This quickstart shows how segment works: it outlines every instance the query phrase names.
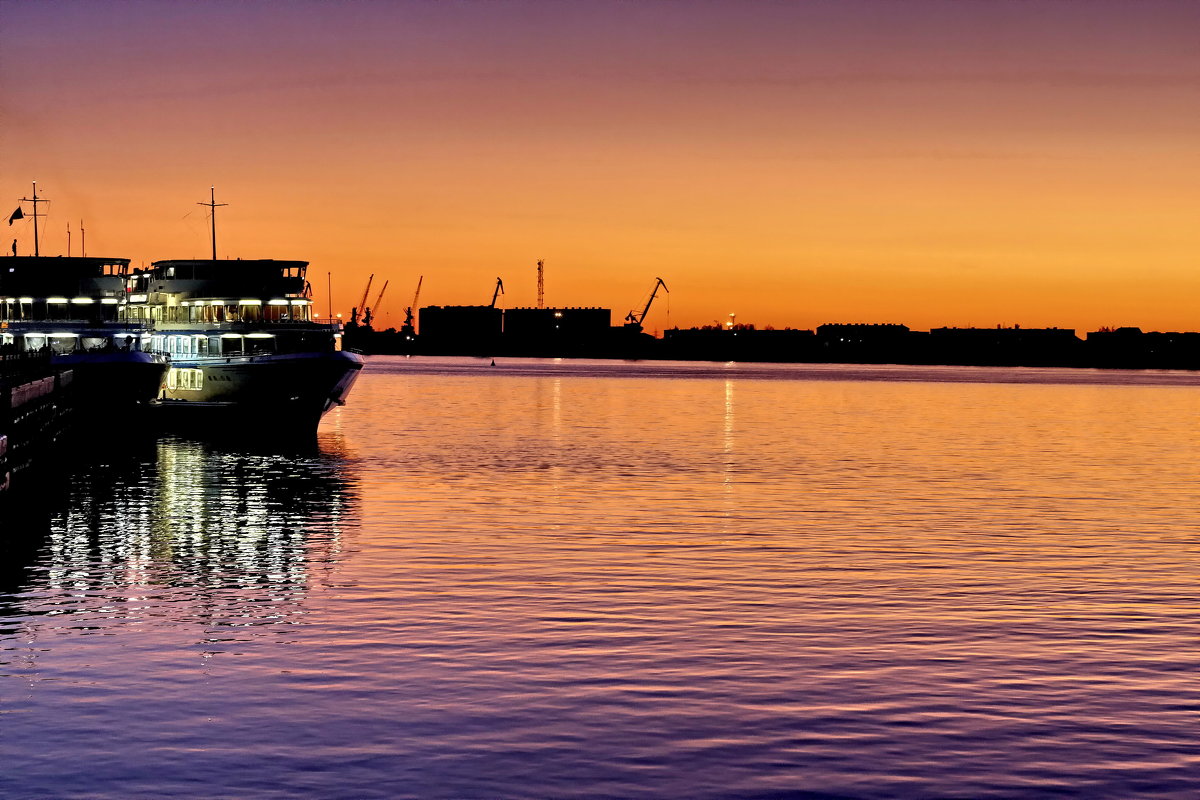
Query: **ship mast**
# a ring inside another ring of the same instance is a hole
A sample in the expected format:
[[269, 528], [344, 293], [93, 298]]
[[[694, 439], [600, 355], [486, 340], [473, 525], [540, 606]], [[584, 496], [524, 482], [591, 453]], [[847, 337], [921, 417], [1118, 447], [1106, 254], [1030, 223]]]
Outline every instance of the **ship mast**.
[[38, 202], [49, 202], [37, 196], [36, 181], [35, 179], [33, 186], [32, 198], [21, 198], [21, 202], [31, 202], [33, 206], [32, 216], [34, 227], [34, 257], [40, 255], [38, 233], [38, 217], [43, 215], [39, 215], [37, 209]]
[[211, 221], [212, 247], [212, 260], [215, 262], [217, 258], [215, 223], [215, 208], [228, 205], [224, 203], [220, 204], [215, 204], [215, 186], [210, 187], [210, 203], [197, 203], [200, 205], [209, 207], [211, 211], [210, 217]]

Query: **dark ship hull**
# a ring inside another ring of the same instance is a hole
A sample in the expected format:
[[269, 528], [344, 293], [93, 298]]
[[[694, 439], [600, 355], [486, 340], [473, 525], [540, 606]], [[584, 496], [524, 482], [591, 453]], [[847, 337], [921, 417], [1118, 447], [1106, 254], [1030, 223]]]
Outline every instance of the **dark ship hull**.
[[363, 356], [345, 351], [255, 355], [225, 358], [195, 358], [177, 357], [173, 360], [166, 384], [152, 413], [162, 428], [212, 434], [227, 430], [315, 432], [319, 420], [329, 410], [344, 403], [364, 364]]
[[164, 386], [168, 365], [165, 357], [147, 352], [118, 350], [109, 352], [90, 352], [55, 355], [51, 361], [56, 367], [70, 369], [74, 374], [74, 389], [81, 401], [78, 413], [89, 418], [151, 406]]

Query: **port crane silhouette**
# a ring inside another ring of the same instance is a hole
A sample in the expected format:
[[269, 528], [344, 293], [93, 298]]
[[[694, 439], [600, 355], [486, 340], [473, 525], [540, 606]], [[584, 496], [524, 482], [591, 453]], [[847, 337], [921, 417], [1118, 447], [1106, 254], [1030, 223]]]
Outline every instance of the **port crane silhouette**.
[[642, 312], [638, 316], [633, 309], [627, 314], [625, 327], [635, 329], [640, 332], [643, 327], [643, 323], [648, 313], [660, 287], [669, 295], [669, 289], [661, 277], [657, 277], [656, 281], [648, 300]]
[[499, 276], [496, 280], [496, 285], [490, 305], [491, 308], [495, 308], [497, 300], [499, 295], [504, 294], [504, 288], [502, 280]]
[[371, 272], [359, 303], [351, 310], [351, 324], [357, 324], [359, 319], [364, 313], [369, 292], [375, 275]]
[[373, 320], [378, 318], [381, 302], [391, 280], [384, 280], [386, 281], [376, 297], [375, 301], [372, 305], [364, 309], [363, 322], [364, 326], [370, 326]]
[[415, 334], [414, 319], [414, 309], [417, 307], [423, 280], [423, 275], [419, 277], [415, 293], [410, 306], [405, 309], [405, 319], [401, 330], [403, 334], [410, 337]]

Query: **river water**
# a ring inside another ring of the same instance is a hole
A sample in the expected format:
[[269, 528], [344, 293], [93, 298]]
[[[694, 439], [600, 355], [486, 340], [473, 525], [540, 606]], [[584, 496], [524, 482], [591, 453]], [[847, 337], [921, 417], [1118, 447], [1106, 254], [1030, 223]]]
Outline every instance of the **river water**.
[[60, 481], [60, 499], [26, 521], [5, 520], [6, 560], [0, 573], [0, 798], [1043, 797], [1197, 797], [1200, 793], [1200, 375], [990, 369], [625, 363], [375, 357], [345, 406], [326, 417], [315, 442], [105, 440]]

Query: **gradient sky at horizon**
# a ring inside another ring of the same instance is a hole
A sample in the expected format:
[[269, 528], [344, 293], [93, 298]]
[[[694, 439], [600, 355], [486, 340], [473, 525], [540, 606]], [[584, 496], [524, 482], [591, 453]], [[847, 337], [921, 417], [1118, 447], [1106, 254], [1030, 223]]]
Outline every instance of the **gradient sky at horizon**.
[[[51, 203], [44, 253], [66, 252], [66, 225], [86, 222], [88, 251], [142, 261], [207, 255], [207, 188], [217, 186], [220, 255], [310, 259], [319, 308], [325, 309], [325, 272], [334, 273], [334, 306], [344, 311], [357, 301], [369, 272], [391, 281], [384, 324], [396, 324], [423, 274], [422, 305], [487, 303], [496, 277], [504, 277], [507, 306], [535, 304], [537, 259], [545, 258], [547, 304], [611, 306], [615, 321], [643, 303], [657, 275], [672, 289], [647, 320], [650, 329], [724, 320], [809, 328], [830, 321], [902, 322], [920, 330], [938, 325], [1139, 326], [1149, 330], [1200, 330], [1200, 225], [1200, 2], [598, 2], [396, 3], [382, 2], [0, 2], [0, 177], [12, 208], [36, 178]], [[10, 227], [23, 253], [33, 248], [29, 223]]]

